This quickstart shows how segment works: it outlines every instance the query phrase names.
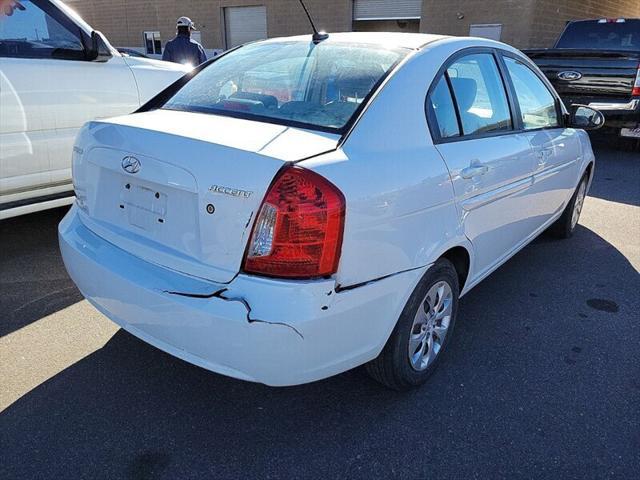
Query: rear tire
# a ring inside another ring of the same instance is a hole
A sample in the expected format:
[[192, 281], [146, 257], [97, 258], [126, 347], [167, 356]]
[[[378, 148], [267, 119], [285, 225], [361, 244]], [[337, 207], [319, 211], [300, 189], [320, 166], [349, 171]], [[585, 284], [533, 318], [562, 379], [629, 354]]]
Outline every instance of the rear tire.
[[566, 239], [572, 237], [576, 229], [586, 196], [586, 190], [588, 182], [588, 173], [585, 173], [582, 178], [568, 204], [560, 217], [549, 227], [548, 232], [557, 238]]
[[371, 377], [389, 388], [399, 391], [407, 390], [425, 383], [437, 367], [441, 358], [449, 343], [453, 333], [457, 313], [459, 290], [458, 275], [452, 263], [446, 259], [440, 259], [427, 271], [412, 293], [391, 335], [379, 356], [365, 365], [366, 371]]

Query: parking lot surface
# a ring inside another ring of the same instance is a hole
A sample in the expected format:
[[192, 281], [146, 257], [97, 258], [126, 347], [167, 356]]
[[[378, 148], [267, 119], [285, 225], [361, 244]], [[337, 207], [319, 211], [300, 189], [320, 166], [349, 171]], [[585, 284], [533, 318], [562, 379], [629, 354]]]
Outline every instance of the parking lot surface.
[[639, 478], [640, 457], [640, 154], [599, 148], [595, 180], [574, 238], [564, 242], [541, 236], [462, 299], [454, 339], [437, 372], [423, 388], [402, 394], [383, 389], [359, 369], [310, 385], [278, 389], [225, 378], [176, 359], [118, 329], [84, 300], [67, 276], [58, 251], [56, 227], [65, 209], [29, 215], [0, 223], [0, 479], [75, 478], [206, 478], [224, 479], [243, 478]]

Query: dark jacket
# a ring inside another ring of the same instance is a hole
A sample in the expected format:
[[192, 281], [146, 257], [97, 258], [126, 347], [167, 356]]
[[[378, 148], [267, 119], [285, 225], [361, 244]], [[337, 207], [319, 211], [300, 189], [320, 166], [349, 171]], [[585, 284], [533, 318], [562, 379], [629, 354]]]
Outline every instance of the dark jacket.
[[185, 64], [188, 63], [194, 66], [196, 66], [204, 62], [207, 58], [203, 48], [199, 43], [193, 40], [187, 35], [178, 34], [175, 38], [167, 43], [164, 50], [162, 60]]

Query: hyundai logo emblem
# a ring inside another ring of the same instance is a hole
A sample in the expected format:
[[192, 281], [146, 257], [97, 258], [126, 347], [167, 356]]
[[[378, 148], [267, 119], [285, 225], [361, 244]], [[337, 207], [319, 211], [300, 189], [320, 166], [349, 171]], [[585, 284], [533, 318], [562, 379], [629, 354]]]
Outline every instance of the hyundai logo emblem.
[[569, 81], [579, 80], [582, 76], [581, 72], [575, 71], [564, 71], [557, 74], [558, 78], [562, 80]]
[[127, 156], [123, 158], [121, 163], [122, 169], [131, 174], [135, 174], [140, 171], [141, 165], [140, 161], [136, 158], [132, 156]]

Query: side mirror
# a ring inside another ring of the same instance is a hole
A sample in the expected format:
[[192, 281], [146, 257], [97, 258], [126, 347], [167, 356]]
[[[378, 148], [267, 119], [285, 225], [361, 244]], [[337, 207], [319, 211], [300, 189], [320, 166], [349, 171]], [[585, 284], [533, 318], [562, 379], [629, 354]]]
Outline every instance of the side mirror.
[[599, 111], [593, 108], [583, 105], [573, 104], [569, 110], [569, 116], [568, 127], [577, 128], [587, 130], [596, 130], [600, 128], [604, 125], [605, 121], [604, 115]]
[[95, 30], [91, 32], [90, 42], [90, 46], [86, 53], [87, 60], [91, 61], [104, 62], [110, 59], [112, 55], [110, 51], [102, 37], [102, 34], [98, 31]]

